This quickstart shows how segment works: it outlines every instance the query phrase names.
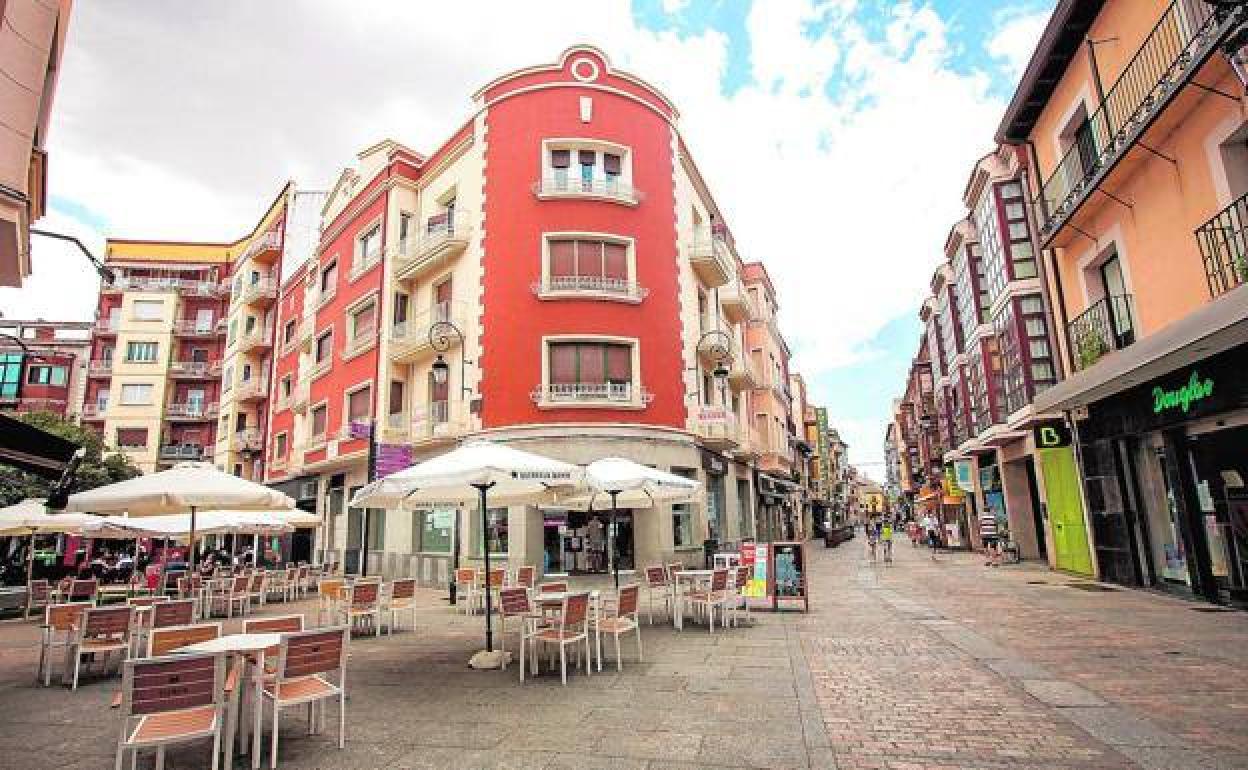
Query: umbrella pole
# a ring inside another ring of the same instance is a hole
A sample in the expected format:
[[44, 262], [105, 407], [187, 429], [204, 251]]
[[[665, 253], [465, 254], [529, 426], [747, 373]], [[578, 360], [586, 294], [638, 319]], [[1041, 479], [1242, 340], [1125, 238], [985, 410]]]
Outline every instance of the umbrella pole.
[[460, 509], [458, 505], [454, 510], [452, 530], [452, 548], [450, 578], [448, 582], [449, 596], [449, 604], [453, 606], [457, 605], [457, 591], [456, 576], [459, 568], [460, 544]]
[[485, 604], [486, 626], [486, 652], [492, 652], [492, 588], [490, 580], [490, 566], [488, 534], [487, 490], [495, 484], [491, 483], [487, 484], [472, 485], [479, 490], [479, 505], [482, 524], [482, 534], [485, 575]]
[[618, 503], [618, 495], [621, 490], [608, 490], [612, 500], [612, 505], [609, 528], [608, 547], [608, 555], [614, 580], [614, 586], [617, 592], [619, 587], [618, 561], [616, 551], [616, 519]]
[[190, 554], [189, 561], [192, 573], [197, 566], [197, 556], [195, 540], [196, 540], [196, 506], [190, 506], [190, 519], [189, 544]]
[[35, 544], [35, 532], [30, 533], [30, 540], [27, 557], [26, 572], [26, 606], [24, 615], [25, 619], [29, 619], [30, 614], [31, 596], [31, 586], [33, 574], [33, 567]]

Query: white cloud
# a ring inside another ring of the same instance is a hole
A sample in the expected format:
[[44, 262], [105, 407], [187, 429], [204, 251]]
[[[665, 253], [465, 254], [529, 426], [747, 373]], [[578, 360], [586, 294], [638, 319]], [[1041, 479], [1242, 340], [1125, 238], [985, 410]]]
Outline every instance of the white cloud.
[[995, 18], [995, 31], [986, 43], [986, 49], [990, 55], [1002, 63], [1012, 84], [1020, 78], [1040, 37], [1051, 14], [1050, 10], [1027, 11], [1023, 9], [1006, 10], [998, 13]]
[[[582, 40], [600, 45], [616, 63], [653, 82], [682, 110], [682, 131], [715, 193], [746, 259], [765, 261], [781, 293], [781, 320], [817, 401], [831, 401], [817, 374], [872, 354], [866, 344], [887, 321], [918, 307], [949, 226], [961, 215], [960, 192], [972, 162], [987, 150], [1003, 105], [990, 92], [988, 75], [954, 71], [947, 22], [926, 5], [889, 4], [882, 37], [868, 32], [851, 1], [773, 0], [755, 3], [747, 21], [750, 82], [725, 97], [721, 80], [729, 65], [728, 40], [716, 30], [689, 36], [638, 29], [626, 2], [498, 3], [468, 0], [450, 4], [306, 2], [295, 13], [285, 4], [226, 2], [191, 5], [121, 2], [77, 4], [51, 132], [51, 191], [104, 217], [110, 234], [130, 237], [228, 239], [245, 232], [287, 178], [322, 187], [363, 147], [387, 135], [429, 152], [468, 117], [470, 94], [503, 71], [551, 60], [567, 45]], [[39, 242], [35, 254], [36, 276], [20, 294], [0, 294], [2, 312], [78, 318], [89, 315], [95, 302], [40, 278], [73, 258]], [[1036, 30], [1034, 17], [1003, 16], [989, 49], [1015, 66]]]

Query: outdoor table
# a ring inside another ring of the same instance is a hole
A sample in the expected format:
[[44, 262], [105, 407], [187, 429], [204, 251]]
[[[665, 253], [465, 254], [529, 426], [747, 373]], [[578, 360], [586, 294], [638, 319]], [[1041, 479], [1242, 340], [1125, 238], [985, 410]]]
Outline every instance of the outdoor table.
[[[252, 708], [251, 763], [253, 770], [258, 770], [260, 763], [261, 706], [264, 671], [263, 660], [265, 650], [281, 643], [282, 633], [244, 633], [223, 636], [178, 648], [177, 653], [227, 653], [233, 657], [254, 658], [250, 663], [252, 671], [251, 677], [253, 692]], [[230, 722], [225, 741], [227, 770], [232, 766], [232, 752], [234, 736], [233, 724], [237, 719]], [[237, 717], [241, 711], [241, 682], [239, 691], [235, 693], [236, 700], [232, 707]]]
[[673, 598], [673, 622], [676, 630], [683, 630], [683, 615], [685, 599], [679, 585], [682, 580], [687, 580], [691, 585], [708, 580], [713, 576], [714, 570], [686, 570], [674, 571]]

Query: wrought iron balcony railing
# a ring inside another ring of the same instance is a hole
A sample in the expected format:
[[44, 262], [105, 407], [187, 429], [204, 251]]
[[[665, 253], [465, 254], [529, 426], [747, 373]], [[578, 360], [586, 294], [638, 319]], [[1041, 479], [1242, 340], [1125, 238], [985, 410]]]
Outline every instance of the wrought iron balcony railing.
[[1230, 30], [1234, 29], [1245, 16], [1245, 9], [1218, 10], [1202, 0], [1174, 0], [1163, 13], [1157, 23], [1105, 95], [1102, 104], [1078, 131], [1073, 141], [1041, 189], [1044, 220], [1039, 228], [1042, 238], [1048, 240], [1096, 188], [1104, 178], [1215, 51]]
[[1248, 281], [1248, 194], [1232, 203], [1194, 231], [1201, 251], [1210, 294], [1213, 299]]
[[1132, 295], [1124, 294], [1107, 296], [1093, 304], [1069, 323], [1067, 329], [1069, 345], [1076, 370], [1083, 370], [1093, 365], [1108, 353], [1127, 347], [1135, 341], [1135, 326]]

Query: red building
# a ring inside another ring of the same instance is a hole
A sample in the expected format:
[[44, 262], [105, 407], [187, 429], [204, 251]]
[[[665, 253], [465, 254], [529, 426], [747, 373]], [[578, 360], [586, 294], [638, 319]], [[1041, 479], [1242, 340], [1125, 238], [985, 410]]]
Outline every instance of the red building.
[[87, 362], [92, 324], [84, 322], [6, 320], [0, 322], [0, 413], [45, 411], [71, 418], [77, 417], [87, 371]]

